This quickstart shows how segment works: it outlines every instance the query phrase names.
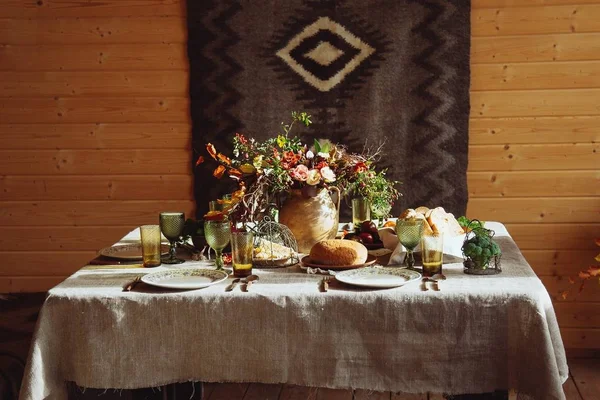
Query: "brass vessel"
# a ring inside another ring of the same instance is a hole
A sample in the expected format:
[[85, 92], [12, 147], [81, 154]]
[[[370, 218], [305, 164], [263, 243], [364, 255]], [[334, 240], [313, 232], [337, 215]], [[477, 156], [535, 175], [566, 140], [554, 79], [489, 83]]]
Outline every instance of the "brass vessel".
[[280, 211], [279, 216], [279, 222], [285, 225], [292, 231], [298, 244], [299, 252], [308, 254], [314, 244], [322, 240], [335, 238], [338, 228], [339, 217], [340, 193], [339, 188], [333, 187], [330, 190], [337, 193], [337, 203], [334, 203], [328, 190], [323, 188], [314, 197], [304, 196], [300, 190], [293, 190]]

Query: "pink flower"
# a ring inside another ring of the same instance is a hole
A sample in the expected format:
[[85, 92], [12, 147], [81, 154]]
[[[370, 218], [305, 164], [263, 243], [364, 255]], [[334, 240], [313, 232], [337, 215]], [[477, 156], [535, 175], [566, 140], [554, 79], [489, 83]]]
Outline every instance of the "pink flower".
[[290, 170], [290, 176], [294, 179], [298, 181], [302, 181], [303, 182], [307, 180], [309, 171], [307, 167], [305, 165], [301, 164], [294, 168], [294, 169]]

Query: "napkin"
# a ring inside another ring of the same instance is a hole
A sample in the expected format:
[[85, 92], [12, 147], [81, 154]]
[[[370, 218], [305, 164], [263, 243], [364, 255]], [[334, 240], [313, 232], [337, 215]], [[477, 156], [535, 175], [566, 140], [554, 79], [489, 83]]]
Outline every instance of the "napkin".
[[393, 252], [397, 246], [399, 242], [398, 238], [393, 228], [385, 227], [387, 228], [382, 228], [378, 230], [379, 236], [383, 244], [384, 248], [388, 249]]

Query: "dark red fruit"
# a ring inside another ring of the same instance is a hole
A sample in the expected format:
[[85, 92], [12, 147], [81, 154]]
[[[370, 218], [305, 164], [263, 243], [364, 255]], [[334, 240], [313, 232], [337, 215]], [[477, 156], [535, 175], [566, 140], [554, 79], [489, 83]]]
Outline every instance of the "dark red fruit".
[[376, 230], [375, 232], [371, 232], [371, 233], [373, 237], [374, 243], [381, 243], [381, 240], [378, 231]]
[[360, 228], [361, 232], [368, 232], [370, 233], [377, 232], [377, 227], [374, 222], [370, 221], [364, 221], [363, 223], [362, 221]]
[[359, 234], [360, 239], [362, 239], [362, 242], [366, 244], [372, 244], [374, 240], [373, 241], [373, 236], [371, 233], [367, 232], [363, 232]]

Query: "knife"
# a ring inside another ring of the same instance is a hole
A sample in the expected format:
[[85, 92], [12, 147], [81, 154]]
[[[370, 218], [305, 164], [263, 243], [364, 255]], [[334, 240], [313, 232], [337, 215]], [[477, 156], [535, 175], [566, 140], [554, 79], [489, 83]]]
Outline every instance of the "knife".
[[235, 287], [241, 280], [240, 278], [237, 278], [233, 280], [232, 283], [225, 288], [225, 291], [228, 292], [232, 291]]

